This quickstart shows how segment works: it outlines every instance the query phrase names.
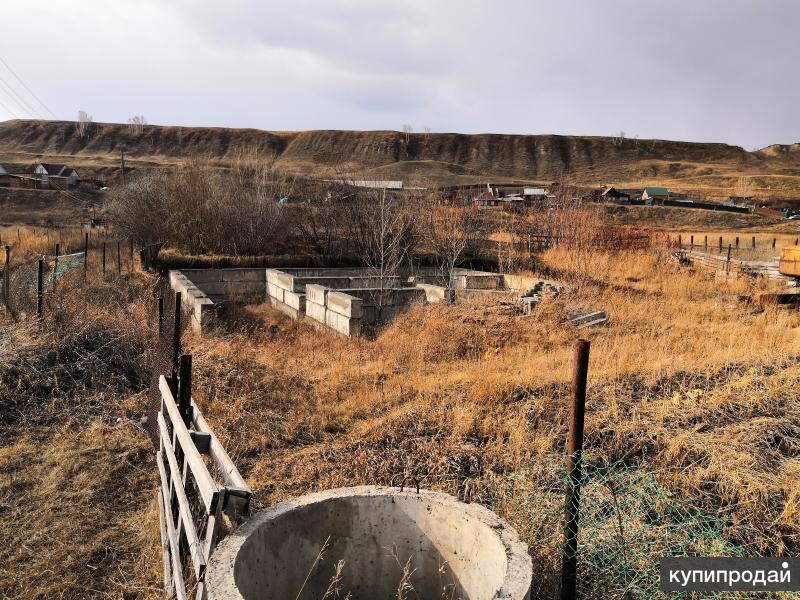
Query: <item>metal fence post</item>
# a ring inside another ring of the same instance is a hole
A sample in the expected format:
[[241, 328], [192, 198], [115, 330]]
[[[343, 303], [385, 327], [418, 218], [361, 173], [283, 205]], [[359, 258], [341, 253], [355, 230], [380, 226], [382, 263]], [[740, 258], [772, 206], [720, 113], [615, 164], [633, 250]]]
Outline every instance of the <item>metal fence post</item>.
[[88, 253], [89, 247], [89, 233], [87, 232], [84, 239], [84, 279], [86, 279], [88, 268], [89, 257]]
[[732, 248], [730, 243], [729, 243], [727, 252], [726, 267], [726, 273], [729, 273], [730, 269], [731, 254]]
[[6, 244], [5, 249], [4, 281], [3, 288], [3, 297], [6, 308], [11, 313], [10, 298], [10, 278], [11, 256], [11, 246]]
[[180, 355], [179, 380], [179, 384], [178, 407], [185, 424], [189, 427], [192, 417], [191, 410], [192, 378], [192, 355]]
[[579, 524], [580, 489], [582, 474], [582, 457], [586, 392], [590, 344], [588, 340], [578, 339], [574, 347], [574, 365], [571, 398], [572, 402], [570, 415], [569, 434], [566, 455], [569, 481], [566, 492], [564, 538], [563, 545], [561, 591], [561, 600], [574, 600], [576, 596], [577, 552]]
[[40, 258], [38, 261], [38, 268], [37, 291], [37, 316], [41, 317], [43, 313], [43, 283], [44, 263], [44, 259]]
[[117, 240], [117, 259], [118, 275], [121, 274], [121, 242]]
[[106, 241], [103, 241], [102, 248], [102, 273], [104, 277], [106, 273], [106, 252], [107, 246]]
[[180, 291], [175, 294], [174, 317], [173, 344], [172, 361], [172, 373], [173, 381], [177, 377], [178, 373], [181, 339], [180, 335], [181, 327], [181, 313], [182, 295]]

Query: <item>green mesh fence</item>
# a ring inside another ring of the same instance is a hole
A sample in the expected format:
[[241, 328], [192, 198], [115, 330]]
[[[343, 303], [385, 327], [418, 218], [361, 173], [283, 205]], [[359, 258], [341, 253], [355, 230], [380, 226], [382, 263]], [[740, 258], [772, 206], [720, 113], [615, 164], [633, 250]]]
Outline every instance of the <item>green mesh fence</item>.
[[[7, 295], [3, 287], [5, 277], [0, 277], [0, 304], [7, 304], [6, 308], [14, 314], [33, 311], [36, 307], [36, 297], [38, 282], [38, 259], [17, 263], [12, 262], [9, 274], [9, 290]], [[71, 270], [83, 267], [84, 259], [84, 254], [82, 252], [59, 256], [57, 262], [54, 256], [44, 256], [43, 283], [46, 292], [62, 277]]]
[[[659, 592], [659, 558], [667, 556], [748, 556], [743, 548], [729, 542], [722, 533], [724, 523], [698, 509], [689, 498], [683, 498], [666, 490], [659, 482], [660, 473], [619, 464], [608, 466], [585, 466], [581, 484], [580, 523], [577, 550], [577, 594], [578, 598], [632, 599], [675, 598], [675, 593]], [[531, 598], [559, 598], [564, 524], [565, 491], [569, 481], [562, 460], [554, 458], [536, 462], [527, 469], [485, 480], [473, 500], [486, 505], [510, 522], [529, 545], [533, 558], [533, 581]], [[693, 598], [737, 597], [735, 593], [694, 593]], [[758, 597], [770, 597], [762, 592]], [[741, 592], [738, 597], [748, 597]]]

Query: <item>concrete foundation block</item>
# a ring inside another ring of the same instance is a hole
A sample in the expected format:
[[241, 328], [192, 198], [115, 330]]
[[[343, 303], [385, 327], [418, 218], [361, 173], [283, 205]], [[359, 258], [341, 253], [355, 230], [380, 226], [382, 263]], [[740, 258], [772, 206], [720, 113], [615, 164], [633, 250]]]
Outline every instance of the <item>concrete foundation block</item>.
[[321, 305], [324, 307], [326, 303], [326, 296], [329, 289], [319, 284], [308, 284], [305, 291], [307, 300], [309, 302], [313, 302]]
[[306, 303], [305, 307], [306, 315], [311, 318], [321, 323], [326, 323], [326, 310], [325, 306], [311, 301], [306, 295]]
[[284, 294], [285, 290], [282, 288], [268, 282], [267, 287], [267, 293], [269, 297], [274, 299], [282, 303], [284, 302]]
[[294, 276], [278, 271], [275, 274], [271, 283], [276, 286], [285, 290], [290, 291], [294, 291]]
[[361, 318], [363, 309], [363, 301], [359, 298], [344, 293], [331, 290], [328, 292], [326, 306], [328, 310], [345, 316], [349, 318]]
[[255, 282], [266, 282], [266, 270], [261, 268], [239, 268], [235, 269], [222, 269], [222, 281], [233, 281], [240, 282], [244, 281]]
[[288, 306], [302, 314], [305, 312], [306, 300], [305, 294], [300, 294], [292, 292], [284, 291], [284, 303]]

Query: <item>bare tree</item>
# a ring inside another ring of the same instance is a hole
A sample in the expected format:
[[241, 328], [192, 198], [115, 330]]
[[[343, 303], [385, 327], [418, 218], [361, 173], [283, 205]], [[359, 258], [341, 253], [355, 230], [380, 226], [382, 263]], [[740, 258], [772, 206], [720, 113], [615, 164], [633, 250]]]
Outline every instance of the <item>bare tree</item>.
[[404, 137], [406, 146], [408, 146], [410, 142], [410, 136], [413, 131], [413, 127], [409, 124], [404, 124], [403, 127]]
[[429, 208], [429, 224], [427, 230], [431, 247], [436, 255], [439, 267], [439, 277], [442, 285], [449, 290], [453, 289], [455, 271], [467, 253], [473, 250], [480, 237], [481, 231], [481, 223], [476, 213], [470, 207], [460, 206], [444, 206], [437, 203]]
[[614, 145], [617, 146], [621, 146], [626, 138], [626, 135], [624, 130], [621, 130], [617, 135], [613, 136], [612, 140]]
[[136, 115], [128, 119], [128, 123], [130, 132], [134, 135], [140, 135], [144, 132], [144, 128], [147, 123], [146, 118], [142, 115]]
[[76, 124], [77, 132], [80, 138], [83, 138], [87, 135], [92, 122], [93, 122], [91, 115], [82, 110], [78, 111], [78, 119]]

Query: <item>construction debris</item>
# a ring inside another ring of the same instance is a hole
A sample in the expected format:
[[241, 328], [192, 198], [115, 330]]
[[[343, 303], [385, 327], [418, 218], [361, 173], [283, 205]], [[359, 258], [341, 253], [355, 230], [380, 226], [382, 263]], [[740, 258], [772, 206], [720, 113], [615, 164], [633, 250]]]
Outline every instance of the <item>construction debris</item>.
[[569, 316], [568, 320], [579, 329], [581, 329], [592, 326], [598, 325], [606, 322], [608, 318], [606, 312], [602, 311], [589, 311], [591, 312], [579, 313]]

